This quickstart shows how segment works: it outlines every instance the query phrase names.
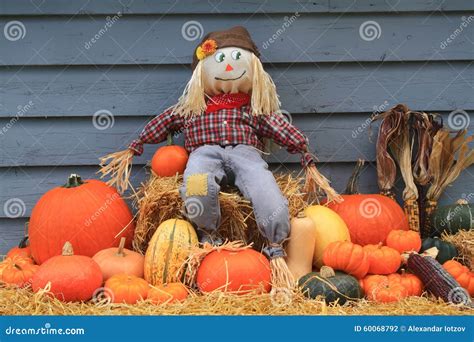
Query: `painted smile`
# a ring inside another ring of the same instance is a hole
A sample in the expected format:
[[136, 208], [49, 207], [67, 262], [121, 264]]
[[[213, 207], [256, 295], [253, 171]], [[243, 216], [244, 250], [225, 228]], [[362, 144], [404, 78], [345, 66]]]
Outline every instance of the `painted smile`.
[[215, 77], [216, 80], [225, 81], [232, 81], [240, 79], [246, 72], [246, 70], [244, 70], [242, 74], [239, 77], [235, 78], [225, 79], [217, 77]]

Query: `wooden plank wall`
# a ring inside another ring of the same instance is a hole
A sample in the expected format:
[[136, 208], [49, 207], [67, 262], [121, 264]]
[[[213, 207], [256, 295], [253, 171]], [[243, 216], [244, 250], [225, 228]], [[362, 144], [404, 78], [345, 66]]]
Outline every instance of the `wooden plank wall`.
[[[361, 191], [376, 191], [374, 163], [375, 147], [369, 136], [368, 119], [375, 110], [386, 109], [398, 103], [406, 103], [411, 109], [439, 112], [447, 122], [452, 110], [462, 110], [460, 117], [471, 133], [474, 129], [474, 106], [473, 85], [474, 33], [473, 2], [468, 0], [330, 1], [238, 1], [62, 0], [2, 0], [0, 4], [0, 95], [0, 255], [19, 240], [34, 204], [45, 191], [64, 182], [68, 174], [75, 172], [86, 178], [96, 176], [98, 158], [107, 153], [121, 149], [131, 141], [151, 117], [175, 102], [190, 76], [191, 55], [197, 41], [183, 36], [183, 27], [194, 21], [205, 32], [242, 24], [249, 29], [261, 51], [265, 66], [275, 80], [284, 109], [292, 114], [293, 122], [307, 134], [325, 172], [338, 190], [342, 190], [356, 160], [361, 157], [371, 162], [362, 175]], [[474, 168], [470, 167], [445, 194], [442, 202], [451, 202], [474, 191]], [[281, 171], [298, 170], [298, 158], [280, 151], [268, 160], [274, 169]], [[147, 146], [144, 156], [135, 160], [133, 183], [138, 184], [147, 176], [146, 164], [155, 150], [155, 146]], [[373, 40], [363, 40], [359, 28], [368, 21], [375, 21], [380, 27], [380, 37]], [[114, 121], [101, 131], [94, 126], [94, 113], [105, 110], [112, 114]], [[19, 217], [9, 218], [3, 207], [10, 199], [20, 199], [24, 204]], [[20, 21], [20, 39], [7, 39], [4, 27]]]

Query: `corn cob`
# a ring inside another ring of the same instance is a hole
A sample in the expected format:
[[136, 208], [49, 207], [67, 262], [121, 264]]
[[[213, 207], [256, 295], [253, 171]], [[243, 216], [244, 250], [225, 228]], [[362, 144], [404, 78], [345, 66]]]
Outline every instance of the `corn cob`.
[[442, 299], [447, 302], [457, 305], [461, 305], [472, 306], [473, 304], [467, 291], [461, 287], [457, 281], [433, 258], [428, 256], [422, 256], [413, 252], [409, 257], [407, 263], [409, 270], [419, 277], [422, 281], [426, 289], [435, 296]]

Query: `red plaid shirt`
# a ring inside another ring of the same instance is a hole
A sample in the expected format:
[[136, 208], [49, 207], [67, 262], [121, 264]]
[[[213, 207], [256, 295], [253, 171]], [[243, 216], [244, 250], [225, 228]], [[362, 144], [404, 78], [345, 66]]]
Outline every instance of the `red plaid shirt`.
[[153, 119], [145, 126], [138, 139], [133, 141], [128, 147], [133, 150], [135, 155], [142, 155], [144, 143], [155, 144], [164, 141], [169, 133], [185, 132], [185, 149], [190, 152], [203, 145], [218, 145], [223, 146], [243, 144], [253, 146], [261, 150], [264, 148], [262, 138], [270, 138], [278, 144], [287, 148], [289, 153], [302, 153], [302, 164], [305, 166], [313, 161], [311, 154], [307, 152], [307, 139], [300, 131], [281, 116], [276, 114], [266, 115], [250, 115], [251, 109], [249, 105], [245, 105], [239, 108], [223, 109], [188, 118], [174, 114], [171, 109], [164, 112]]

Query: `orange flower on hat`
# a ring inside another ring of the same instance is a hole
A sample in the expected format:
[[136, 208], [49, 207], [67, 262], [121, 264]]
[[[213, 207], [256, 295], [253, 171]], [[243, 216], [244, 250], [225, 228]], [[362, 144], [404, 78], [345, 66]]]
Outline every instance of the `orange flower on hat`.
[[205, 41], [196, 49], [196, 55], [199, 60], [201, 60], [210, 55], [214, 54], [217, 49], [217, 43], [215, 40], [209, 39]]

